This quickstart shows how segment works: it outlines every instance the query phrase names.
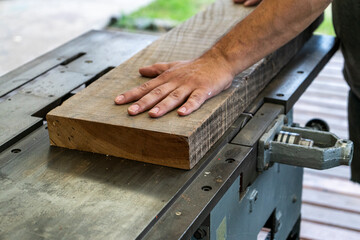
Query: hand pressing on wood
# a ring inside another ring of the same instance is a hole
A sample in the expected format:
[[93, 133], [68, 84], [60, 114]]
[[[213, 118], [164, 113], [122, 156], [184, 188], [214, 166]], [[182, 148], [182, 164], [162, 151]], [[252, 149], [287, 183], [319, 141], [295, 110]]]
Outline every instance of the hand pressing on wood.
[[150, 109], [149, 115], [153, 117], [159, 117], [181, 105], [178, 111], [178, 115], [187, 115], [199, 108], [205, 101], [229, 87], [234, 76], [243, 71], [293, 38], [313, 22], [324, 10], [332, 0], [232, 0], [247, 5], [260, 2], [259, 6], [250, 14], [236, 25], [202, 56], [194, 60], [168, 63], [160, 63], [140, 69], [140, 74], [146, 77], [157, 77], [140, 86], [117, 96], [115, 100], [116, 105], [137, 101], [128, 108], [129, 115], [135, 115]]
[[254, 6], [259, 4], [262, 0], [233, 0], [234, 3], [243, 3], [245, 7], [246, 6]]
[[224, 57], [215, 51], [209, 51], [198, 59], [187, 61], [182, 61], [167, 63], [157, 63], [153, 65], [145, 67], [139, 69], [140, 74], [145, 77], [156, 77], [139, 86], [116, 97], [115, 104], [123, 104], [135, 101], [128, 109], [129, 115], [135, 115], [150, 109], [149, 114], [152, 117], [159, 117], [181, 105], [177, 111], [179, 115], [187, 115], [198, 109], [206, 100], [216, 95], [230, 86], [235, 75]]

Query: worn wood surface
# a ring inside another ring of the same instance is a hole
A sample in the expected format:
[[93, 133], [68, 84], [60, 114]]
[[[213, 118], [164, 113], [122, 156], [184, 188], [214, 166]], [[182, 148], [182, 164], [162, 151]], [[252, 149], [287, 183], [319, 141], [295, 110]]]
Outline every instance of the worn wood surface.
[[[302, 200], [304, 204], [312, 206], [314, 210], [303, 212], [301, 226], [301, 239], [354, 240], [360, 239], [360, 232], [358, 228], [354, 228], [352, 220], [356, 215], [360, 217], [360, 185], [350, 182], [350, 166], [341, 166], [335, 168], [321, 171], [308, 169], [304, 169], [304, 185]], [[344, 60], [340, 50], [333, 57], [306, 91], [294, 107], [294, 121], [303, 125], [309, 120], [313, 118], [320, 118], [326, 121], [329, 125], [332, 132], [343, 138], [348, 138], [347, 115], [347, 97], [348, 87], [342, 74]], [[330, 213], [335, 213], [337, 222], [332, 222], [327, 218], [331, 218]], [[320, 218], [319, 214], [323, 214], [325, 218]]]
[[326, 192], [336, 193], [340, 194], [355, 197], [359, 197], [360, 199], [360, 185], [347, 180], [343, 180], [338, 178], [329, 178], [316, 174], [310, 174], [306, 172], [304, 174], [304, 188], [314, 189], [328, 191]]
[[347, 180], [350, 179], [350, 170], [349, 166], [344, 166], [344, 165], [342, 166], [337, 166], [339, 167], [323, 170], [321, 171], [313, 169], [305, 169], [305, 172], [310, 174], [321, 175], [325, 176], [338, 178]]
[[[0, 78], [0, 96], [4, 91], [13, 90], [8, 94], [0, 98], [0, 152], [33, 130], [42, 125], [45, 115], [48, 111], [61, 103], [63, 99], [67, 97], [72, 90], [97, 79], [100, 75], [128, 59], [156, 39], [154, 36], [105, 31], [90, 31], [62, 46], [1, 77]], [[32, 79], [27, 82], [20, 81], [19, 79], [25, 79], [25, 75]], [[59, 59], [63, 61], [55, 66], [51, 65]]]
[[303, 184], [302, 207], [301, 239], [327, 239], [331, 240], [344, 239], [360, 239], [360, 185], [349, 181], [349, 172], [350, 170], [348, 166], [343, 166], [323, 171], [309, 170], [305, 170]]
[[329, 208], [352, 213], [356, 213], [360, 215], [360, 198], [352, 196], [350, 196], [334, 193], [330, 193], [324, 190], [317, 190], [305, 188], [303, 191], [303, 203], [316, 206], [321, 207]]
[[359, 214], [341, 211], [334, 209], [312, 206], [314, 205], [303, 204], [301, 210], [303, 220], [311, 221], [325, 224], [331, 226], [339, 227], [350, 230], [360, 232], [360, 216]]
[[358, 240], [360, 236], [360, 233], [353, 231], [341, 228], [326, 225], [313, 222], [306, 221], [302, 221], [301, 226], [301, 238], [299, 239], [306, 240], [325, 240], [323, 239], [330, 240]]
[[189, 116], [180, 117], [173, 111], [158, 119], [152, 119], [145, 113], [135, 116], [129, 116], [126, 111], [129, 105], [115, 106], [113, 100], [118, 94], [144, 83], [147, 79], [139, 76], [138, 68], [158, 62], [164, 62], [195, 58], [199, 56], [212, 45], [235, 24], [241, 20], [251, 12], [253, 8], [246, 8], [241, 5], [234, 5], [230, 0], [218, 0], [205, 11], [198, 14], [168, 33], [126, 62], [110, 72], [48, 114], [50, 142], [54, 145], [69, 148], [112, 155], [147, 162], [186, 169], [192, 168], [219, 138], [244, 109], [257, 95], [269, 81], [296, 52], [301, 46], [306, 38], [302, 35], [280, 50], [262, 60], [235, 78], [231, 87], [219, 95], [206, 102], [200, 109]]

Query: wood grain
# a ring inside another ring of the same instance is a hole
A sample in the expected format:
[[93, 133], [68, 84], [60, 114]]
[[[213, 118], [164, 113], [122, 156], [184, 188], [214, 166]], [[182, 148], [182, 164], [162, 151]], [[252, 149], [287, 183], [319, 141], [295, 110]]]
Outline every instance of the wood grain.
[[219, 138], [272, 78], [298, 50], [309, 36], [308, 32], [301, 35], [284, 47], [260, 61], [236, 77], [231, 87], [219, 95], [207, 101], [200, 109], [189, 116], [180, 117], [173, 111], [158, 119], [152, 119], [145, 113], [135, 116], [130, 116], [126, 113], [129, 105], [115, 106], [113, 100], [118, 94], [144, 83], [147, 79], [139, 76], [138, 68], [158, 62], [165, 62], [195, 58], [199, 56], [210, 47], [224, 34], [251, 12], [253, 8], [247, 8], [228, 0], [218, 0], [206, 10], [198, 14], [160, 38], [142, 51], [95, 82], [88, 87], [65, 102], [59, 107], [50, 112], [47, 117], [51, 145], [105, 154], [174, 167], [186, 169], [191, 169]]
[[339, 194], [334, 193], [330, 193], [326, 191], [322, 191], [305, 188], [304, 187], [302, 197], [302, 202], [307, 204], [316, 206], [320, 207], [329, 208], [337, 210], [342, 211], [359, 214], [360, 216], [360, 198]]
[[302, 204], [301, 212], [302, 216], [302, 220], [310, 221], [315, 223], [319, 223], [330, 226], [346, 229], [348, 230], [360, 232], [360, 215], [355, 213], [346, 212], [333, 209], [325, 208], [306, 204]]
[[350, 166], [347, 166], [343, 165], [334, 168], [323, 170], [308, 169], [304, 169], [304, 171], [310, 175], [310, 174], [327, 177], [332, 178], [338, 178], [346, 180], [349, 180], [350, 178]]
[[335, 193], [345, 195], [352, 197], [360, 198], [360, 185], [350, 181], [338, 178], [331, 178], [318, 175], [310, 174], [306, 172], [304, 174], [303, 187], [305, 188], [323, 191], [326, 191], [330, 193]]
[[358, 185], [349, 181], [349, 166], [342, 166], [322, 171], [306, 169], [304, 172], [302, 200], [302, 218], [300, 239], [360, 239], [360, 231], [359, 227], [360, 215], [360, 189]]
[[[0, 95], [10, 89], [12, 92], [0, 99], [0, 152], [13, 144], [26, 135], [43, 124], [43, 120], [47, 112], [60, 104], [62, 100], [73, 90], [84, 84], [88, 84], [98, 78], [107, 71], [127, 60], [155, 40], [156, 36], [133, 34], [121, 32], [97, 31], [93, 30], [38, 58], [0, 78]], [[58, 59], [62, 61], [56, 66], [51, 65]], [[25, 78], [34, 78], [28, 82], [19, 81], [21, 79], [25, 80]], [[8, 87], [3, 88], [4, 84]]]
[[335, 240], [345, 239], [348, 240], [356, 240], [360, 239], [360, 233], [358, 232], [332, 226], [325, 225], [317, 223], [306, 221], [302, 221], [301, 224], [301, 238], [299, 239], [311, 239], [322, 240], [320, 239]]

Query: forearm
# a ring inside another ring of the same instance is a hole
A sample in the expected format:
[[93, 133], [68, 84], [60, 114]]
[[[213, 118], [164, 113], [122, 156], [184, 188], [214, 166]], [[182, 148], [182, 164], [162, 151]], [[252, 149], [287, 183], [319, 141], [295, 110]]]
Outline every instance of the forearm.
[[[167, 63], [159, 63], [139, 69], [141, 75], [149, 77], [157, 77], [118, 96], [115, 100], [115, 104], [123, 104], [135, 101], [128, 109], [129, 115], [135, 115], [150, 109], [149, 113], [150, 117], [159, 117], [179, 106], [178, 115], [188, 115], [200, 107], [205, 101], [231, 86], [234, 75], [243, 71], [293, 38], [314, 21], [332, 0], [265, 0], [248, 16], [223, 37], [209, 50], [200, 57], [192, 60]], [[237, 2], [245, 2], [242, 0], [233, 0]]]
[[240, 22], [228, 33], [222, 38], [208, 51], [201, 57], [208, 58], [206, 57], [214, 58], [214, 56], [224, 60], [225, 64], [234, 75], [246, 69], [264, 57], [277, 49], [289, 41], [297, 35], [313, 22], [323, 11], [330, 4], [331, 0], [263, 0], [261, 4], [246, 18]]

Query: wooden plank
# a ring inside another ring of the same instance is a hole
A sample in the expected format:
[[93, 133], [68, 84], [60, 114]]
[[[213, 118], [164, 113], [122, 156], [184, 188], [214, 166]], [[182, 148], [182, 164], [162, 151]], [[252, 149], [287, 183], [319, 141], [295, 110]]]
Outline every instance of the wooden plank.
[[303, 191], [302, 198], [302, 202], [311, 205], [318, 206], [350, 212], [360, 214], [360, 198], [353, 197], [334, 193], [330, 193], [325, 191], [316, 190], [304, 188]]
[[[9, 94], [0, 99], [0, 152], [36, 128], [42, 125], [43, 119], [46, 113], [51, 109], [61, 103], [63, 97], [67, 95], [74, 89], [83, 84], [98, 78], [97, 76], [108, 69], [113, 68], [123, 62], [142, 49], [158, 37], [153, 36], [115, 32], [103, 31], [90, 31], [82, 36], [66, 44], [58, 49], [37, 59], [5, 76], [0, 78], [0, 89], [5, 91], [1, 86], [7, 83], [14, 87], [13, 82], [19, 83], [18, 78], [34, 72], [35, 75], [40, 74], [31, 81], [26, 83]], [[85, 53], [76, 59], [63, 65], [59, 65], [46, 70], [44, 74], [39, 73], [44, 71], [43, 66], [51, 67], [49, 63], [53, 61], [53, 54], [77, 55], [79, 51]]]
[[324, 170], [306, 169], [304, 170], [305, 172], [310, 174], [321, 175], [325, 177], [330, 177], [330, 178], [334, 177], [341, 178], [347, 180], [351, 179], [350, 178], [350, 167], [348, 166], [340, 166], [333, 168]]
[[184, 59], [196, 58], [213, 45], [220, 37], [251, 12], [253, 8], [246, 8], [241, 5], [237, 5], [227, 0], [218, 0], [205, 11], [198, 14], [165, 35], [125, 63], [121, 65], [82, 91], [48, 114], [50, 141], [52, 145], [106, 154], [147, 162], [185, 169], [191, 169], [220, 137], [245, 108], [257, 95], [271, 79], [297, 51], [308, 34], [302, 35], [292, 42], [237, 76], [229, 89], [208, 101], [197, 111], [186, 117], [180, 117], [173, 111], [158, 119], [152, 119], [145, 113], [135, 116], [129, 116], [126, 111], [129, 105], [115, 106], [112, 101], [118, 94], [144, 83], [147, 79], [139, 76], [138, 68], [158, 62], [166, 62]]
[[338, 240], [342, 239], [351, 240], [356, 240], [360, 239], [360, 233], [358, 232], [345, 229], [341, 228], [333, 227], [317, 223], [315, 223], [307, 221], [302, 221], [301, 223], [300, 238], [302, 239], [323, 240], [325, 239], [330, 240]]
[[349, 181], [337, 178], [331, 178], [314, 175], [305, 172], [304, 175], [303, 182], [303, 186], [304, 188], [315, 189], [321, 190], [329, 192], [337, 193], [349, 196], [360, 198], [360, 185]]
[[320, 106], [324, 108], [330, 108], [341, 110], [345, 110], [347, 109], [347, 105], [346, 101], [340, 101], [337, 99], [335, 99], [330, 96], [326, 99], [320, 97], [315, 95], [316, 96], [312, 96], [309, 94], [304, 94], [304, 99], [302, 99], [302, 102], [306, 104], [313, 104], [315, 103]]
[[346, 85], [340, 82], [327, 83], [326, 81], [326, 77], [321, 77], [320, 75], [319, 80], [320, 81], [315, 81], [313, 84], [313, 86], [318, 88], [320, 89], [325, 88], [330, 89], [336, 91], [345, 91], [345, 92], [349, 90], [349, 89], [348, 85]]
[[326, 208], [305, 204], [303, 204], [301, 209], [302, 219], [308, 221], [319, 223], [330, 226], [335, 227], [346, 229], [348, 230], [360, 232], [360, 214], [351, 213], [332, 209]]
[[332, 99], [337, 99], [340, 101], [346, 102], [348, 94], [347, 92], [343, 92], [329, 91], [326, 89], [321, 89], [311, 88], [311, 87], [305, 92], [306, 96], [315, 96], [319, 98], [328, 97], [330, 96]]
[[[324, 116], [343, 118], [340, 116], [346, 116], [346, 110], [344, 109], [332, 109], [330, 112], [329, 109], [324, 108], [315, 104], [312, 104], [311, 110], [312, 112], [316, 112], [320, 115], [321, 114]], [[304, 111], [309, 110], [309, 109], [311, 105], [307, 105], [307, 107], [304, 103], [303, 105], [298, 105], [296, 109]]]

